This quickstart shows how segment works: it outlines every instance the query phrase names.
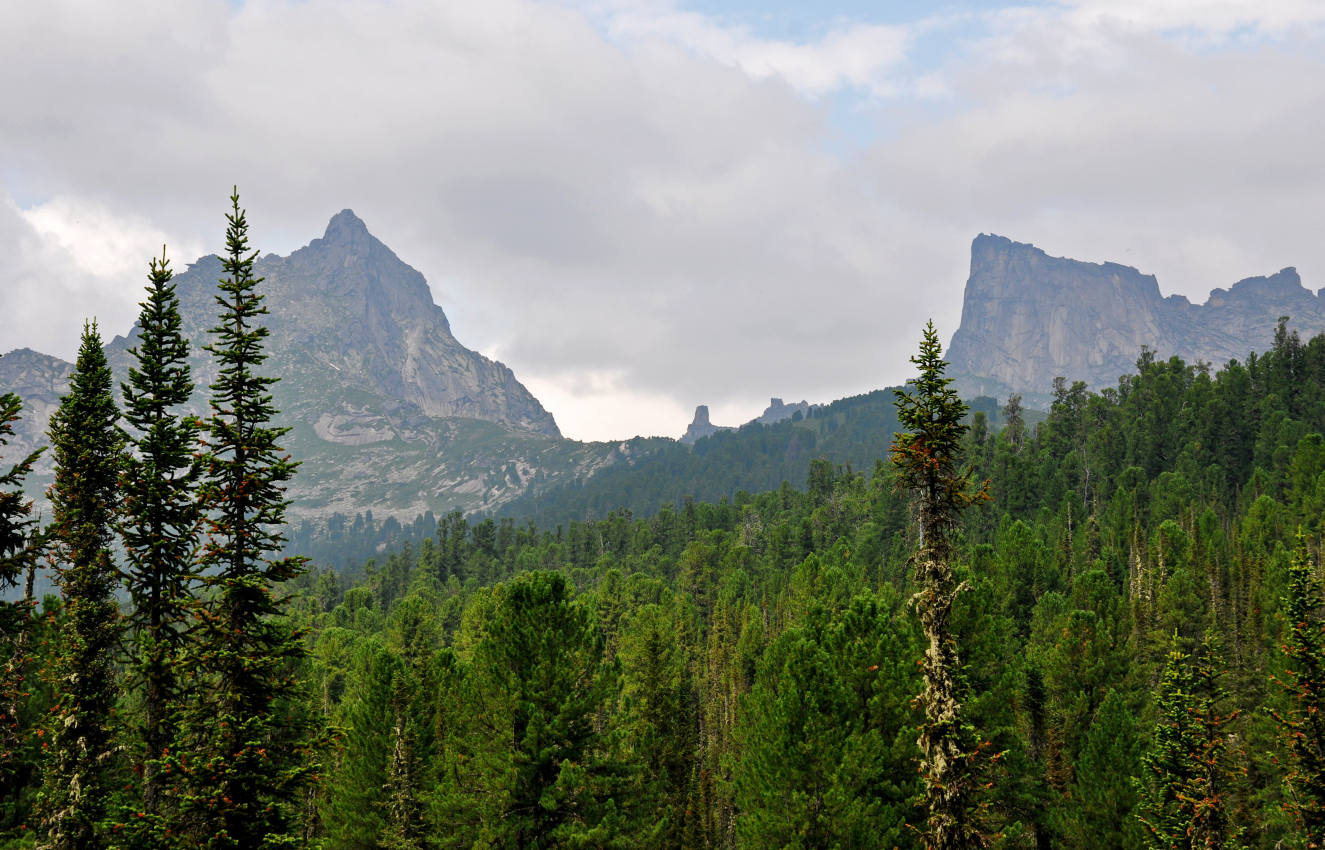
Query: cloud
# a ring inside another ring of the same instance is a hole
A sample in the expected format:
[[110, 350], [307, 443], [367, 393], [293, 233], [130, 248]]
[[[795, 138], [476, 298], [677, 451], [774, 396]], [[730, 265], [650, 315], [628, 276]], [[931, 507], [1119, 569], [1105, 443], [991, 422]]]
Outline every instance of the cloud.
[[[1263, 12], [1235, 3], [1064, 3], [926, 18], [895, 26], [838, 18], [802, 38], [765, 39], [739, 21], [622, 0], [591, 8], [512, 0], [444, 4], [419, 0], [266, 0], [117, 4], [113, 15], [97, 5], [55, 1], [0, 6], [0, 79], [17, 80], [0, 115], [0, 160], [10, 198], [0, 205], [0, 324], [5, 348], [28, 344], [56, 353], [85, 303], [129, 328], [146, 261], [166, 240], [181, 263], [219, 247], [226, 194], [239, 183], [258, 248], [285, 253], [319, 235], [331, 213], [352, 206], [378, 237], [427, 276], [462, 342], [501, 358], [545, 400], [569, 435], [602, 438], [682, 431], [695, 404], [708, 403], [729, 422], [757, 414], [771, 396], [822, 401], [904, 380], [923, 322], [933, 316], [945, 336], [956, 327], [971, 237], [989, 230], [1087, 260], [1115, 259], [1159, 274], [1161, 287], [1203, 297], [1210, 287], [1296, 263], [1310, 286], [1325, 286], [1325, 250], [1317, 236], [1325, 179], [1317, 152], [1325, 115], [1319, 4], [1286, 2]], [[832, 111], [842, 96], [873, 136], [864, 144], [840, 145]]]
[[98, 318], [103, 338], [128, 329], [137, 311], [133, 292], [118, 285], [114, 275], [104, 273], [113, 262], [107, 254], [72, 252], [62, 239], [66, 234], [55, 207], [24, 213], [7, 194], [0, 194], [0, 303], [0, 352], [25, 346], [73, 360], [84, 320]]

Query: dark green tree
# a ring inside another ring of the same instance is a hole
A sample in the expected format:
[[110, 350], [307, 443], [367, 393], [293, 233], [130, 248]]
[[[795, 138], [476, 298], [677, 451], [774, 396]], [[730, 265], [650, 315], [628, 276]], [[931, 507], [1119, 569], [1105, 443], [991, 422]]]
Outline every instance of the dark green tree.
[[912, 847], [913, 835], [906, 825], [918, 786], [914, 776], [913, 712], [908, 697], [915, 680], [913, 657], [918, 642], [913, 625], [895, 622], [888, 597], [858, 596], [845, 611], [830, 619], [822, 607], [812, 610], [803, 625], [784, 631], [763, 656], [752, 691], [742, 700], [736, 735], [740, 745], [735, 771], [741, 845], [746, 847], [841, 848]]
[[924, 843], [928, 850], [961, 850], [987, 844], [979, 816], [979, 776], [981, 756], [978, 736], [963, 712], [962, 665], [950, 623], [955, 599], [966, 586], [955, 578], [953, 536], [963, 509], [987, 498], [986, 486], [973, 489], [971, 472], [960, 467], [960, 446], [967, 427], [963, 422], [967, 408], [950, 384], [935, 328], [929, 321], [923, 333], [919, 354], [911, 359], [921, 374], [908, 382], [908, 390], [895, 390], [898, 418], [904, 430], [896, 435], [891, 454], [898, 488], [912, 494], [920, 539], [912, 560], [916, 590], [913, 603], [928, 645], [922, 663], [924, 682], [918, 701], [924, 715], [918, 741], [922, 755], [920, 771], [924, 784]]
[[[22, 483], [39, 454], [39, 450], [12, 464], [0, 477], [0, 787], [5, 789], [0, 795], [0, 840], [20, 817], [21, 801], [35, 778], [37, 766], [29, 726], [24, 708], [32, 671], [31, 643], [32, 605], [30, 589], [17, 600], [7, 598], [25, 578], [30, 582], [39, 554], [39, 541], [32, 531], [36, 521], [31, 517], [32, 502], [22, 492]], [[21, 411], [21, 400], [11, 392], [0, 395], [0, 449], [6, 445]]]
[[178, 301], [164, 249], [162, 258], [150, 260], [148, 292], [141, 306], [137, 344], [128, 350], [135, 362], [122, 389], [127, 441], [132, 449], [121, 477], [122, 500], [120, 526], [126, 561], [123, 576], [131, 604], [128, 621], [131, 655], [129, 667], [132, 683], [141, 695], [142, 711], [134, 717], [142, 747], [135, 755], [141, 766], [143, 816], [129, 817], [141, 844], [149, 840], [141, 828], [164, 829], [160, 762], [175, 737], [172, 716], [179, 703], [181, 683], [176, 671], [194, 600], [195, 556], [198, 540], [197, 465], [193, 457], [198, 430], [195, 420], [179, 411], [193, 390], [188, 363], [189, 344], [182, 336]]
[[418, 758], [416, 726], [417, 720], [412, 714], [411, 687], [404, 670], [398, 672], [392, 684], [390, 711], [392, 725], [385, 786], [385, 823], [378, 843], [383, 850], [424, 850], [426, 827], [423, 802], [419, 793], [422, 782], [422, 767]]
[[475, 650], [466, 695], [471, 725], [464, 741], [456, 741], [456, 767], [446, 797], [444, 822], [469, 831], [447, 837], [461, 846], [541, 849], [574, 846], [613, 846], [624, 837], [628, 795], [618, 794], [628, 777], [626, 766], [617, 756], [611, 729], [596, 728], [618, 690], [618, 664], [604, 660], [604, 640], [587, 605], [575, 600], [565, 578], [559, 573], [533, 571], [498, 589], [496, 607]]
[[235, 191], [227, 217], [226, 246], [218, 297], [219, 324], [211, 330], [213, 342], [205, 347], [216, 360], [218, 375], [211, 387], [212, 414], [204, 425], [204, 477], [199, 490], [207, 534], [199, 562], [207, 600], [197, 631], [195, 666], [205, 678], [205, 690], [194, 705], [181, 769], [191, 778], [185, 801], [191, 838], [203, 847], [252, 849], [293, 845], [300, 840], [297, 821], [302, 790], [313, 774], [314, 723], [301, 702], [295, 667], [306, 653], [301, 635], [287, 615], [279, 585], [304, 573], [303, 558], [272, 556], [282, 548], [286, 501], [284, 488], [297, 466], [278, 444], [288, 429], [271, 424], [277, 413], [269, 389], [276, 379], [260, 375], [268, 329], [261, 322], [267, 311], [254, 274], [255, 251], [249, 249], [247, 220]]
[[1134, 778], [1141, 762], [1142, 744], [1134, 718], [1120, 693], [1110, 690], [1097, 710], [1076, 765], [1076, 776], [1070, 790], [1070, 797], [1062, 807], [1060, 828], [1067, 846], [1081, 850], [1100, 848], [1139, 847], [1143, 840], [1135, 812], [1137, 797]]
[[43, 787], [38, 801], [42, 834], [39, 845], [54, 850], [86, 850], [106, 845], [102, 822], [106, 818], [115, 748], [111, 714], [118, 693], [114, 665], [120, 626], [113, 590], [116, 576], [111, 550], [123, 440], [117, 425], [119, 416], [112, 395], [112, 374], [105, 357], [95, 323], [86, 324], [68, 392], [50, 421], [49, 436], [56, 464], [55, 480], [49, 491], [52, 505], [51, 539], [55, 581], [61, 591], [67, 618], [48, 674], [57, 698], [47, 724]]
[[1287, 779], [1291, 792], [1287, 797], [1290, 810], [1297, 820], [1307, 847], [1325, 847], [1325, 618], [1325, 604], [1319, 579], [1306, 552], [1305, 540], [1299, 531], [1296, 551], [1288, 570], [1288, 593], [1283, 605], [1288, 627], [1284, 649], [1288, 662], [1286, 673], [1281, 681], [1289, 699], [1287, 709], [1276, 716], [1287, 742], [1290, 757]]
[[1222, 671], [1212, 635], [1208, 632], [1193, 670], [1192, 658], [1179, 649], [1176, 634], [1155, 697], [1159, 716], [1150, 748], [1142, 757], [1137, 816], [1142, 825], [1147, 846], [1156, 850], [1187, 850], [1238, 847], [1238, 831], [1230, 822], [1228, 812], [1228, 786], [1231, 773], [1226, 753], [1228, 731], [1225, 726], [1232, 716], [1219, 713], [1225, 694], [1221, 683]]

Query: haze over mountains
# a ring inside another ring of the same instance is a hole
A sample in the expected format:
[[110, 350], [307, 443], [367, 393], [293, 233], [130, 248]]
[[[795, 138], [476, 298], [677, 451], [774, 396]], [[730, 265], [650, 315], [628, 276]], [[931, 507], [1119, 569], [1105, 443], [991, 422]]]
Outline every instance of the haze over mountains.
[[[273, 391], [282, 422], [292, 428], [284, 446], [303, 464], [290, 489], [292, 523], [370, 511], [406, 521], [429, 511], [509, 512], [525, 504], [553, 516], [560, 487], [581, 488], [567, 503], [597, 507], [625, 493], [638, 513], [687, 495], [711, 472], [723, 482], [705, 498], [776, 485], [783, 477], [800, 486], [811, 458], [821, 456], [858, 464], [871, 452], [885, 452], [892, 433], [863, 433], [892, 427], [871, 401], [834, 406], [772, 399], [764, 414], [737, 429], [713, 425], [703, 404], [680, 441], [644, 437], [613, 443], [585, 443], [562, 438], [553, 417], [506, 367], [462, 346], [420, 274], [374, 237], [353, 212], [345, 210], [332, 217], [322, 237], [284, 257], [266, 254], [256, 263], [270, 310], [267, 373], [282, 378]], [[1218, 364], [1270, 346], [1278, 316], [1290, 315], [1294, 327], [1313, 334], [1325, 329], [1325, 300], [1305, 289], [1293, 269], [1214, 290], [1204, 306], [1160, 295], [1157, 280], [1130, 267], [1050, 257], [1037, 247], [983, 234], [973, 242], [962, 320], [949, 348], [950, 372], [967, 398], [1022, 392], [1031, 403], [1045, 403], [1057, 375], [1103, 387], [1132, 370], [1140, 348]], [[25, 348], [0, 358], [0, 389], [17, 391], [26, 405], [13, 454], [44, 444], [47, 422], [66, 387], [71, 365]], [[219, 258], [207, 255], [176, 276], [185, 334], [192, 340], [195, 393], [190, 408], [204, 414], [214, 366], [202, 349], [216, 313], [215, 284], [222, 273]], [[134, 331], [106, 345], [118, 381], [126, 377]], [[599, 499], [585, 482], [607, 467], [616, 467]], [[28, 486], [35, 492], [49, 480], [51, 458], [45, 457]], [[684, 469], [681, 482], [631, 482], [631, 477], [665, 476]], [[724, 435], [721, 451], [710, 451], [704, 439]]]
[[1097, 264], [1050, 256], [1035, 246], [984, 233], [972, 243], [970, 277], [965, 288], [962, 319], [946, 354], [963, 395], [1005, 396], [1020, 392], [1032, 403], [1046, 403], [1055, 377], [1085, 381], [1095, 389], [1114, 385], [1122, 374], [1132, 373], [1143, 345], [1165, 359], [1175, 354], [1190, 363], [1201, 361], [1217, 366], [1270, 347], [1279, 316], [1289, 316], [1291, 327], [1308, 336], [1325, 331], [1325, 297], [1304, 288], [1294, 267], [1267, 276], [1244, 279], [1225, 289], [1214, 289], [1205, 303], [1197, 306], [1181, 295], [1161, 296], [1157, 278], [1116, 263]]

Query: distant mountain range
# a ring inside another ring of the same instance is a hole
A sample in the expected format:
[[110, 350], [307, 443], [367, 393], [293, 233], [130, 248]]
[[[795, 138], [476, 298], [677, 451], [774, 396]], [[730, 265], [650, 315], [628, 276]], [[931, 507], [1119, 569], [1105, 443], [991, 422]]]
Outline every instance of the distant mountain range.
[[[423, 277], [374, 237], [352, 211], [334, 215], [321, 238], [285, 257], [265, 255], [256, 264], [270, 311], [267, 374], [282, 378], [273, 390], [282, 423], [291, 427], [285, 446], [302, 465], [290, 488], [292, 524], [313, 523], [304, 540], [337, 514], [404, 521], [451, 511], [562, 521], [623, 507], [645, 514], [689, 496], [708, 501], [776, 486], [785, 480], [802, 487], [811, 460], [820, 456], [861, 469], [885, 454], [895, 426], [891, 394], [882, 391], [821, 406], [772, 398], [764, 414], [736, 429], [714, 425], [702, 404], [682, 439], [641, 438], [609, 443], [584, 443], [561, 437], [553, 417], [507, 368], [458, 343]], [[1057, 375], [1106, 387], [1131, 370], [1141, 348], [1217, 363], [1269, 347], [1279, 315], [1290, 315], [1293, 326], [1311, 334], [1325, 330], [1325, 299], [1306, 290], [1292, 269], [1216, 291], [1199, 307], [1180, 297], [1161, 298], [1156, 280], [1129, 267], [1053, 258], [1033, 246], [983, 234], [975, 240], [961, 324], [947, 353], [959, 387], [996, 424], [999, 410], [991, 397], [1021, 391], [1029, 403], [1045, 403]], [[44, 443], [47, 423], [68, 383], [71, 364], [24, 348], [0, 358], [0, 391], [17, 391], [26, 406], [9, 457]], [[192, 339], [195, 389], [191, 411], [203, 414], [215, 366], [201, 349], [215, 320], [219, 258], [203, 256], [176, 277], [185, 333]], [[125, 379], [136, 329], [109, 342], [106, 352], [119, 380]], [[45, 456], [28, 485], [38, 494], [51, 479], [51, 459]]]
[[946, 354], [963, 396], [987, 395], [1005, 398], [1010, 393], [1021, 393], [1032, 404], [1049, 400], [1054, 377], [1085, 381], [1094, 388], [1116, 385], [1119, 376], [1133, 372], [1143, 345], [1165, 359], [1176, 354], [1189, 363], [1203, 361], [1216, 366], [1270, 348], [1279, 316], [1289, 316], [1290, 327], [1309, 337], [1325, 331], [1325, 297], [1304, 288], [1295, 268], [1286, 268], [1271, 276], [1247, 278], [1226, 289], [1214, 289], [1205, 303], [1197, 306], [1181, 295], [1162, 297], [1155, 277], [1116, 263], [1095, 264], [1050, 256], [1034, 246], [991, 235], [980, 235], [973, 241], [961, 321]]

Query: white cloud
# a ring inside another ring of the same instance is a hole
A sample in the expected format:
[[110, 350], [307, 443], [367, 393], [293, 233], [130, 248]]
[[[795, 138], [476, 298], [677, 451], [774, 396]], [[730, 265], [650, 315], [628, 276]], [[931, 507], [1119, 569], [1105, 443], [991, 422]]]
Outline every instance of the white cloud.
[[[725, 416], [756, 415], [771, 396], [821, 401], [903, 380], [923, 322], [933, 316], [945, 337], [956, 327], [970, 239], [983, 230], [1038, 243], [1054, 254], [1123, 261], [1159, 275], [1162, 288], [1202, 297], [1210, 287], [1296, 263], [1310, 286], [1325, 286], [1325, 245], [1321, 241], [1325, 82], [1319, 4], [1149, 3], [1086, 1], [884, 26], [838, 19], [801, 39], [763, 39], [739, 22], [679, 12], [672, 5], [615, 0], [593, 10], [517, 0], [472, 3], [249, 0], [237, 9], [222, 1], [100, 4], [0, 3], [0, 79], [15, 80], [0, 114], [0, 163], [44, 202], [21, 212], [11, 199], [0, 205], [0, 348], [29, 345], [67, 356], [83, 312], [98, 311], [110, 332], [127, 331], [147, 260], [165, 238], [180, 264], [219, 245], [226, 194], [238, 182], [261, 250], [287, 252], [319, 234], [329, 215], [347, 206], [430, 280], [462, 343], [499, 353], [575, 437], [680, 434], [698, 402]], [[828, 100], [851, 91], [863, 125], [882, 128], [874, 143], [836, 152]], [[925, 53], [921, 40], [947, 37], [943, 51]]]
[[608, 32], [616, 39], [628, 41], [659, 39], [675, 42], [698, 54], [741, 69], [755, 79], [778, 77], [803, 95], [822, 96], [849, 86], [878, 96], [895, 92], [897, 83], [890, 76], [903, 63], [917, 27], [853, 23], [832, 27], [825, 33], [803, 41], [764, 38], [753, 34], [747, 26], [726, 24], [704, 15], [664, 6], [632, 5], [615, 8], [606, 15]]

